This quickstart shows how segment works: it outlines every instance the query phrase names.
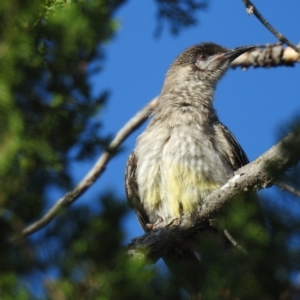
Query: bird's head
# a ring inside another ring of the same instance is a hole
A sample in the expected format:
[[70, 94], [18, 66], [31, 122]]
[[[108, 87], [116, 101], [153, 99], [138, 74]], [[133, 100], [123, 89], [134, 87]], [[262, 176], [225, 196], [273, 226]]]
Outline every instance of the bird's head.
[[207, 85], [214, 86], [226, 71], [233, 60], [242, 54], [256, 47], [254, 46], [244, 46], [235, 48], [230, 50], [214, 43], [207, 42], [205, 43], [198, 44], [187, 49], [178, 56], [172, 64], [167, 74], [166, 81], [168, 87], [168, 80], [177, 85], [183, 82], [200, 81]]

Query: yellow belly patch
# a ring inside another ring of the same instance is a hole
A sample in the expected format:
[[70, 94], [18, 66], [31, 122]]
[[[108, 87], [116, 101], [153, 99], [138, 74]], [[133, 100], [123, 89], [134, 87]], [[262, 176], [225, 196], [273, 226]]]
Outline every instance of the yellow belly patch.
[[175, 218], [180, 216], [183, 213], [191, 213], [211, 191], [219, 188], [221, 185], [213, 181], [208, 181], [201, 173], [193, 171], [189, 168], [185, 168], [182, 166], [172, 163], [164, 164], [158, 171], [153, 182], [153, 185], [146, 191], [145, 200], [149, 209], [154, 210], [160, 206], [164, 206], [170, 216]]

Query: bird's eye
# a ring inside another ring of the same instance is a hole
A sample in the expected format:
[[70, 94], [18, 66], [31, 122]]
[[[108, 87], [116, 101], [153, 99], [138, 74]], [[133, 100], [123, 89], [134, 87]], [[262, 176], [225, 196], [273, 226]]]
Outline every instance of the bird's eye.
[[202, 53], [198, 55], [198, 59], [204, 61], [202, 60], [206, 60], [208, 56], [208, 55]]

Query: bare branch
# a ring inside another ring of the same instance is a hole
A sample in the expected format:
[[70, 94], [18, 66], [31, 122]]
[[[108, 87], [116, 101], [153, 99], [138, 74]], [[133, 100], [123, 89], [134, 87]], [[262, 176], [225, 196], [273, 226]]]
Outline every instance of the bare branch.
[[124, 125], [124, 127], [118, 132], [113, 140], [108, 147], [100, 157], [88, 174], [85, 177], [73, 190], [67, 193], [55, 203], [51, 209], [40, 219], [27, 227], [22, 231], [22, 236], [27, 236], [33, 233], [42, 228], [52, 221], [59, 212], [60, 211], [71, 204], [81, 196], [100, 176], [104, 171], [106, 166], [109, 161], [114, 155], [116, 151], [123, 141], [145, 121], [148, 117], [156, 105], [157, 101], [157, 97], [156, 97]]
[[277, 180], [275, 183], [281, 190], [285, 190], [299, 197], [300, 197], [300, 191], [299, 191], [293, 187], [281, 181]]
[[251, 66], [256, 67], [264, 67], [269, 68], [267, 67], [288, 66], [292, 66], [296, 63], [300, 63], [300, 54], [294, 51], [292, 48], [288, 47], [284, 48], [283, 45], [277, 44], [269, 45], [267, 44], [263, 46], [259, 46], [256, 48], [243, 54], [233, 61], [231, 65], [233, 69], [237, 67], [247, 68]]
[[254, 14], [258, 19], [269, 31], [275, 35], [280, 42], [286, 44], [296, 51], [296, 52], [300, 53], [300, 50], [292, 43], [282, 34], [277, 31], [261, 14], [250, 0], [242, 0], [244, 3], [246, 7], [247, 13], [250, 15]]
[[151, 261], [155, 261], [172, 249], [183, 246], [198, 232], [208, 227], [209, 221], [212, 218], [221, 210], [223, 206], [235, 197], [250, 192], [254, 192], [263, 188], [270, 187], [279, 178], [277, 177], [290, 167], [296, 164], [300, 159], [300, 132], [296, 132], [290, 134], [280, 142], [251, 163], [238, 170], [235, 176], [219, 189], [213, 192], [205, 198], [197, 213], [193, 214], [185, 214], [180, 218], [168, 223], [161, 222], [150, 232], [133, 240], [128, 247], [128, 253], [131, 255], [145, 256]]
[[[108, 148], [104, 151], [88, 174], [85, 177], [73, 190], [68, 192], [53, 205], [50, 209], [42, 218], [25, 228], [22, 232], [22, 236], [27, 236], [39, 230], [51, 222], [57, 215], [60, 211], [74, 202], [99, 178], [104, 171], [107, 164], [116, 152], [121, 143], [145, 121], [156, 106], [158, 97], [157, 97], [149, 103], [131, 119], [121, 129], [110, 144]], [[233, 67], [240, 66], [244, 67], [255, 66], [265, 66], [275, 65], [274, 62], [271, 63], [261, 57], [267, 56], [265, 51], [258, 48], [252, 51], [249, 55], [245, 56], [245, 54], [241, 56], [241, 58], [235, 60], [232, 65]], [[287, 64], [291, 64], [291, 61], [300, 61], [298, 54], [294, 55], [287, 55], [288, 49], [294, 53], [296, 53], [290, 48], [283, 49], [282, 47], [277, 45], [278, 46], [269, 46], [269, 47], [274, 55], [274, 61], [277, 59], [280, 63], [277, 65]], [[276, 56], [279, 51], [282, 54]], [[275, 47], [280, 47], [280, 51]], [[261, 61], [265, 61], [262, 65]]]
[[229, 232], [229, 231], [225, 229], [223, 232], [224, 232], [224, 234], [228, 240], [229, 240], [232, 245], [241, 251], [245, 254], [248, 254], [246, 250], [235, 240]]

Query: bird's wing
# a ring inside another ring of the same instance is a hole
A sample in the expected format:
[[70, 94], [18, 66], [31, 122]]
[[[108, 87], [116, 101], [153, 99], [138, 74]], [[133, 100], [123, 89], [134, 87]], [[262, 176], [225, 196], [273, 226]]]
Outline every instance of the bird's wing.
[[214, 127], [217, 137], [221, 140], [223, 144], [222, 147], [222, 151], [227, 157], [234, 171], [249, 163], [249, 160], [246, 154], [233, 135], [227, 127], [220, 122], [216, 122]]
[[128, 158], [125, 173], [125, 188], [129, 204], [134, 210], [137, 216], [139, 222], [142, 227], [146, 232], [147, 230], [147, 224], [150, 223], [149, 220], [148, 216], [140, 200], [138, 185], [136, 178], [137, 159], [134, 151], [133, 151]]

